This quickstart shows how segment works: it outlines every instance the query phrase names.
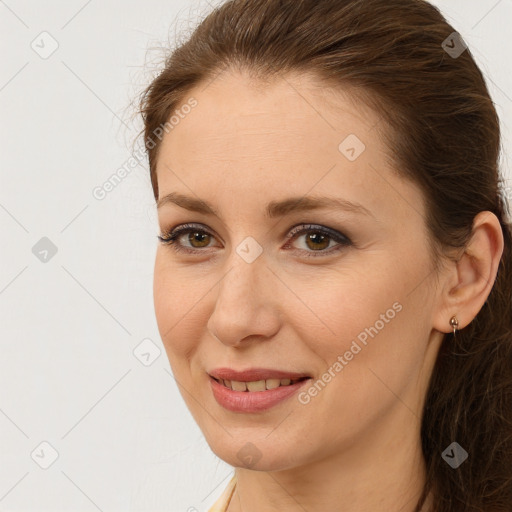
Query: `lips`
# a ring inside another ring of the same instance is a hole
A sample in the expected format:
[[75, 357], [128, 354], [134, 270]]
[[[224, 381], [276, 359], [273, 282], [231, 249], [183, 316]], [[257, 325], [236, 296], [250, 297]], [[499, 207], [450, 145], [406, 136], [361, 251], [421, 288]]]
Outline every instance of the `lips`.
[[217, 403], [227, 410], [238, 413], [261, 413], [289, 399], [303, 388], [311, 378], [308, 374], [269, 369], [255, 368], [242, 371], [237, 371], [227, 368], [219, 368], [209, 372], [210, 388]]
[[281, 370], [258, 368], [254, 368], [242, 371], [238, 371], [228, 368], [218, 368], [209, 372], [209, 375], [217, 380], [225, 380], [241, 382], [250, 382], [274, 379], [290, 379], [290, 381], [296, 381], [311, 377], [310, 375], [305, 373], [289, 372]]

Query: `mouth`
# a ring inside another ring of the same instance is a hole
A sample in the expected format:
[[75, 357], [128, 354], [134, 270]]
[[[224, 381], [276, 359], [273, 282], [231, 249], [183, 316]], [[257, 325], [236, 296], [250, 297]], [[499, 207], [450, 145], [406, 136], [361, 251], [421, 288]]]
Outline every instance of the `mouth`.
[[308, 379], [311, 378], [306, 376], [296, 379], [284, 378], [283, 379], [275, 378], [264, 379], [249, 381], [241, 381], [216, 378], [211, 375], [209, 376], [218, 383], [231, 390], [243, 392], [258, 392], [270, 390], [282, 387], [290, 386]]
[[262, 413], [288, 400], [302, 389], [312, 377], [310, 375], [267, 369], [253, 369], [242, 371], [237, 371], [226, 368], [221, 368], [208, 372], [213, 396], [220, 406], [232, 412], [241, 413]]
[[297, 383], [311, 378], [311, 375], [304, 373], [290, 372], [282, 370], [269, 369], [265, 368], [253, 368], [240, 371], [227, 368], [218, 368], [208, 372], [210, 377], [223, 386], [234, 391], [260, 392], [293, 385]]

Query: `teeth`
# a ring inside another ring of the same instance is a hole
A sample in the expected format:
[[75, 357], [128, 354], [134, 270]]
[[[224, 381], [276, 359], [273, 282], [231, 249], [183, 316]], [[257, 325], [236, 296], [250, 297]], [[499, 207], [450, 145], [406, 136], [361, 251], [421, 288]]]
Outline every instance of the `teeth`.
[[270, 379], [255, 381], [246, 382], [229, 380], [217, 380], [222, 384], [227, 387], [235, 391], [250, 391], [248, 392], [271, 390], [269, 389], [274, 389], [280, 386], [285, 386], [296, 383], [301, 379], [293, 380], [286, 378], [284, 379]]
[[235, 381], [231, 381], [231, 386], [233, 390], [238, 391], [245, 391], [247, 390], [246, 383], [244, 382]]
[[265, 381], [266, 389], [274, 389], [280, 386], [281, 382], [280, 383], [280, 379], [268, 379]]
[[265, 391], [266, 387], [266, 385], [265, 380], [261, 380], [259, 381], [247, 382], [246, 384], [248, 391]]

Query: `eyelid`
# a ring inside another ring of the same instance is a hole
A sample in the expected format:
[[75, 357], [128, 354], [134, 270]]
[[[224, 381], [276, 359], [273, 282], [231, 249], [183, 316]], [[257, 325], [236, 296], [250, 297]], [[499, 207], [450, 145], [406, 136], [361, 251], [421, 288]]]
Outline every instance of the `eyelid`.
[[343, 239], [348, 242], [350, 241], [349, 237], [338, 231], [332, 228], [331, 228], [317, 224], [305, 223], [301, 223], [290, 229], [289, 233], [290, 237], [292, 237], [297, 234], [309, 231], [318, 231], [330, 235], [331, 238], [336, 239]]

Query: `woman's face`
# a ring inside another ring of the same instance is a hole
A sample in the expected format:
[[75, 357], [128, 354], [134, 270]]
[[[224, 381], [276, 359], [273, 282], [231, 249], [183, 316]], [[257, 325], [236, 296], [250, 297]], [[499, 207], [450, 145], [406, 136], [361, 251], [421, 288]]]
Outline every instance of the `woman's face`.
[[[184, 226], [192, 230], [179, 235], [173, 245], [158, 245], [154, 277], [154, 298], [157, 323], [179, 390], [213, 451], [230, 465], [265, 470], [292, 468], [348, 452], [358, 446], [369, 451], [384, 443], [395, 448], [407, 437], [418, 439], [423, 399], [442, 334], [432, 328], [439, 294], [431, 264], [422, 194], [416, 186], [399, 178], [391, 167], [378, 131], [385, 128], [378, 115], [342, 95], [319, 90], [311, 78], [288, 76], [264, 87], [239, 74], [227, 73], [193, 90], [183, 103], [194, 97], [194, 105], [163, 138], [157, 165], [160, 235]], [[220, 368], [236, 371], [263, 369], [261, 373], [238, 375], [232, 391], [209, 376]], [[309, 378], [291, 386], [272, 389], [289, 372]], [[217, 215], [191, 209], [200, 201], [211, 206]], [[248, 386], [255, 391], [241, 391], [244, 382], [265, 380]], [[321, 197], [334, 202], [312, 208]], [[167, 195], [175, 194], [176, 203]]]

